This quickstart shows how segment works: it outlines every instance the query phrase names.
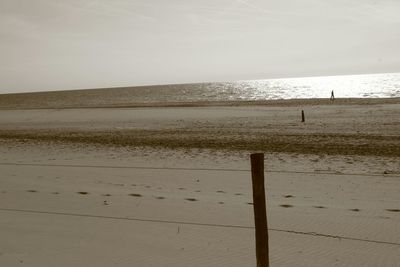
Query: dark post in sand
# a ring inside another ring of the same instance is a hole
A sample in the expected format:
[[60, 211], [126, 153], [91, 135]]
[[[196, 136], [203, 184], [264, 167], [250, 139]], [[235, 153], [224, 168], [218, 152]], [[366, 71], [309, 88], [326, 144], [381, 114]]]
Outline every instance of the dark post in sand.
[[253, 191], [253, 195], [255, 226], [256, 249], [257, 267], [269, 267], [269, 258], [268, 235], [265, 194], [264, 179], [264, 153], [256, 153], [250, 155], [251, 161], [252, 183]]
[[303, 109], [301, 113], [302, 117], [302, 122], [305, 122], [305, 116], [304, 111]]

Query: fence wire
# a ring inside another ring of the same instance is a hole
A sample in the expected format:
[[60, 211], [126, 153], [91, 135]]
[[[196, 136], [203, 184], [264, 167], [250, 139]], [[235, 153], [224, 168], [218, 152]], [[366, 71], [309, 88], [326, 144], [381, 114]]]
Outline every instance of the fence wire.
[[[126, 166], [104, 165], [91, 165], [69, 164], [46, 164], [26, 163], [0, 162], [0, 166], [23, 166], [54, 167], [87, 168], [92, 168], [115, 169], [132, 169], [155, 170], [171, 170], [194, 171], [210, 171], [233, 172], [250, 172], [250, 169], [240, 169], [218, 168], [196, 168], [174, 167], [159, 167], [137, 166]], [[348, 176], [355, 176], [378, 177], [400, 177], [400, 175], [394, 174], [380, 174], [358, 173], [351, 173], [333, 172], [311, 171], [298, 171], [276, 170], [266, 170], [265, 173], [281, 173], [304, 174], [313, 174], [311, 175], [320, 174], [325, 175]]]
[[[53, 215], [66, 216], [81, 217], [101, 219], [132, 221], [169, 224], [185, 225], [189, 225], [203, 227], [216, 227], [225, 228], [248, 229], [256, 229], [252, 226], [237, 225], [221, 224], [203, 223], [195, 222], [179, 221], [167, 220], [149, 219], [141, 218], [123, 217], [113, 216], [95, 215], [74, 213], [70, 213], [47, 211], [30, 210], [20, 209], [16, 209], [0, 208], [0, 211], [25, 213], [42, 214]], [[268, 228], [268, 231], [279, 232], [283, 232], [293, 234], [313, 236], [317, 237], [332, 238], [343, 240], [348, 240], [364, 242], [372, 243], [389, 245], [400, 246], [400, 243], [384, 241], [349, 237], [339, 235], [335, 235], [325, 234], [313, 232], [307, 232], [291, 230], [274, 228]]]

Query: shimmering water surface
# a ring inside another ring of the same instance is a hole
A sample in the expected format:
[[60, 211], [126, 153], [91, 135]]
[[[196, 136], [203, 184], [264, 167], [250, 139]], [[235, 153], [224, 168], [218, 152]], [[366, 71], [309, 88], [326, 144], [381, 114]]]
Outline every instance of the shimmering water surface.
[[400, 73], [392, 73], [388, 74], [356, 75], [337, 76], [315, 77], [280, 79], [257, 80], [217, 83], [191, 85], [182, 91], [183, 98], [192, 97], [197, 98], [197, 100], [254, 100], [277, 99], [319, 98], [329, 98], [332, 90], [333, 90], [336, 97], [343, 98], [385, 98], [400, 97]]
[[190, 102], [190, 103], [214, 101], [240, 101], [286, 99], [317, 98], [329, 98], [333, 89], [336, 98], [389, 98], [400, 97], [400, 73], [385, 74], [338, 76], [280, 79], [256, 80], [229, 82], [169, 85], [132, 87], [99, 89], [43, 92], [27, 94], [0, 95], [0, 108], [59, 107], [74, 107], [127, 106], [139, 104]]
[[257, 93], [252, 96], [248, 96], [258, 99], [266, 96], [271, 99], [284, 98], [284, 99], [297, 98], [325, 98], [330, 96], [332, 89], [337, 97], [362, 98], [373, 97], [371, 98], [394, 97], [400, 97], [400, 73], [394, 74], [355, 75], [347, 76], [336, 76], [320, 77], [300, 78], [253, 81], [247, 82], [249, 87], [253, 87], [258, 88]]
[[387, 98], [400, 97], [400, 73], [389, 73], [387, 74], [355, 75], [337, 76], [294, 78], [238, 81], [234, 82], [225, 82], [158, 86], [138, 87], [119, 89], [117, 94], [120, 102], [126, 102], [128, 98], [132, 102], [150, 103], [153, 102], [186, 102], [209, 101], [231, 101], [254, 100], [290, 99], [313, 98], [329, 98], [333, 89], [336, 98]]

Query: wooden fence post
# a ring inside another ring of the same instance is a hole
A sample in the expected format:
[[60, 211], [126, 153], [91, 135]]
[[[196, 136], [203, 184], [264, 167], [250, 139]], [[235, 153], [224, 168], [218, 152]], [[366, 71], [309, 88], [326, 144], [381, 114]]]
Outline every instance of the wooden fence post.
[[262, 153], [250, 154], [251, 162], [252, 181], [253, 193], [253, 198], [255, 225], [256, 249], [257, 267], [269, 267], [269, 258], [268, 235], [265, 194], [264, 179], [264, 154]]

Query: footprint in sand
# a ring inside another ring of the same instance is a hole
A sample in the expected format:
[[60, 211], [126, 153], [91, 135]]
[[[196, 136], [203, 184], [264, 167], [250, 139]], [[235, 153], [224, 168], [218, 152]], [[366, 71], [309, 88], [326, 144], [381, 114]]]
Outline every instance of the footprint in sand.
[[85, 191], [81, 191], [76, 193], [83, 195], [88, 195], [89, 193]]
[[241, 193], [235, 193], [236, 196], [240, 196], [244, 194]]
[[357, 208], [352, 208], [354, 209], [350, 209], [351, 211], [358, 212], [361, 210]]
[[322, 209], [326, 209], [326, 207], [324, 206], [312, 206], [315, 208]]
[[130, 195], [129, 193], [129, 196], [138, 197], [142, 197], [142, 195], [140, 194], [135, 193], [131, 193]]
[[190, 201], [194, 202], [192, 201], [199, 201], [197, 199], [193, 198], [185, 198], [185, 200]]
[[218, 204], [224, 204], [224, 202], [220, 201], [222, 202], [218, 202]]
[[284, 195], [285, 198], [293, 198], [295, 196], [291, 195]]
[[162, 196], [158, 196], [154, 198], [159, 199], [161, 200], [166, 198]]
[[29, 192], [34, 193], [38, 191], [34, 190], [26, 190], [26, 192]]
[[186, 190], [186, 188], [185, 188], [180, 187], [180, 188], [177, 189], [181, 190]]
[[252, 202], [248, 202], [245, 204], [252, 205], [254, 204]]
[[109, 193], [105, 194], [102, 194], [102, 196], [106, 196], [107, 197], [111, 196], [111, 194], [107, 194]]
[[61, 193], [58, 192], [52, 192], [52, 194], [57, 195]]
[[219, 193], [225, 193], [225, 191], [219, 190], [215, 192]]
[[293, 207], [293, 205], [287, 204], [282, 204], [278, 206], [285, 208], [289, 208]]
[[195, 190], [195, 192], [201, 192], [201, 190]]
[[400, 212], [400, 209], [386, 209], [387, 211], [392, 212]]

